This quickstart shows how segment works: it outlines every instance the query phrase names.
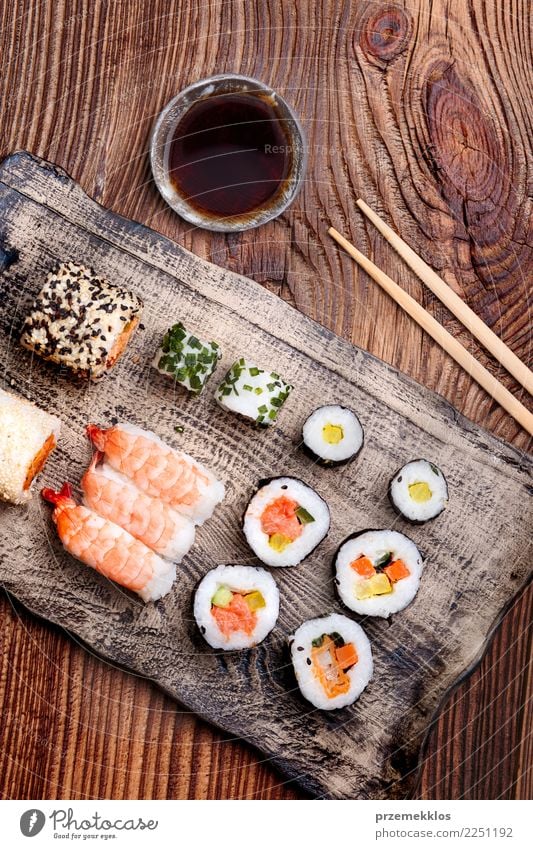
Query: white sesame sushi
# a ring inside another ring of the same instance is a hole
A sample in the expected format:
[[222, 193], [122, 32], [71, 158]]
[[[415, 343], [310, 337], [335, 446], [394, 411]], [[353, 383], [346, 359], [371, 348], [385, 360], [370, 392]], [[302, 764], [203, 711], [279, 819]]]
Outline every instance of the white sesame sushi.
[[318, 493], [300, 480], [292, 477], [279, 477], [260, 483], [260, 487], [249, 503], [245, 513], [243, 529], [248, 543], [258, 558], [267, 565], [273, 567], [282, 567], [295, 566], [308, 556], [319, 544], [327, 534], [330, 526], [330, 515], [328, 506]]
[[389, 489], [389, 498], [395, 510], [410, 522], [420, 524], [435, 518], [446, 508], [449, 496], [447, 482], [442, 472], [435, 464], [424, 459], [418, 459], [409, 462], [396, 472], [390, 482]]
[[240, 650], [255, 646], [265, 638], [275, 625], [279, 614], [279, 592], [273, 577], [263, 568], [237, 565], [220, 565], [206, 574], [197, 587], [194, 602], [194, 616], [201, 633], [211, 647], [229, 650]]
[[342, 615], [334, 613], [325, 617], [309, 620], [303, 623], [289, 639], [292, 662], [299, 687], [304, 697], [318, 709], [329, 710], [341, 708], [351, 704], [358, 698], [371, 680], [373, 672], [373, 663], [370, 643], [362, 628], [352, 620]]
[[351, 610], [362, 615], [386, 617], [403, 609], [413, 600], [418, 590], [423, 567], [423, 559], [415, 544], [406, 536], [398, 532], [390, 530], [367, 530], [349, 536], [340, 546], [334, 559], [335, 583], [338, 594], [344, 605]]
[[25, 399], [0, 389], [0, 500], [16, 504], [23, 504], [30, 500], [32, 483], [36, 475], [40, 472], [57, 443], [61, 426], [60, 420], [44, 411]]

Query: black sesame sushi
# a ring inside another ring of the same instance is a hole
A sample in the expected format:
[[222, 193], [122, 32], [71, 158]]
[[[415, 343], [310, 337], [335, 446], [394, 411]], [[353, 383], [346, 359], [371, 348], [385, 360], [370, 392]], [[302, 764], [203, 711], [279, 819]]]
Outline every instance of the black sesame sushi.
[[182, 323], [178, 322], [169, 329], [163, 338], [162, 343], [153, 361], [153, 367], [162, 374], [170, 378], [193, 394], [200, 394], [214, 371], [221, 356], [221, 352], [218, 343], [211, 341], [205, 341], [187, 330]]
[[420, 524], [435, 518], [446, 508], [448, 501], [448, 488], [446, 480], [442, 472], [435, 464], [424, 459], [418, 459], [409, 462], [396, 472], [389, 484], [389, 497], [393, 507], [401, 515], [410, 522]]
[[142, 302], [135, 294], [111, 284], [97, 275], [90, 269], [72, 262], [65, 262], [48, 274], [44, 285], [34, 302], [31, 310], [25, 321], [21, 338], [21, 345], [44, 359], [66, 367], [74, 374], [83, 378], [98, 379], [110, 370], [124, 351], [139, 322], [143, 306]]
[[297, 565], [313, 551], [328, 533], [330, 522], [330, 515], [328, 506], [318, 493], [300, 480], [292, 477], [278, 477], [262, 483], [249, 503], [244, 518], [243, 530], [249, 545], [260, 560], [271, 567], [285, 567]]
[[279, 612], [279, 592], [273, 577], [263, 568], [237, 565], [220, 565], [206, 574], [197, 587], [194, 600], [194, 617], [203, 637], [211, 647], [229, 650], [238, 650], [253, 647], [263, 640], [276, 624]]
[[362, 615], [386, 617], [403, 609], [413, 600], [418, 590], [423, 567], [423, 559], [414, 542], [399, 532], [384, 529], [363, 531], [349, 536], [340, 546], [334, 558], [335, 584], [340, 599], [347, 608]]
[[337, 405], [327, 405], [318, 408], [308, 417], [303, 426], [303, 445], [306, 452], [312, 459], [324, 466], [335, 466], [347, 463], [358, 455], [363, 446], [364, 438], [363, 429], [359, 420], [353, 411], [345, 407]]
[[287, 399], [293, 387], [288, 383], [277, 373], [260, 367], [244, 358], [240, 358], [232, 366], [217, 389], [215, 395], [216, 402], [225, 410], [234, 413], [260, 426], [265, 427], [273, 425], [281, 408]]
[[371, 680], [373, 672], [373, 663], [370, 643], [361, 626], [345, 616], [334, 613], [330, 615], [304, 622], [289, 639], [291, 650], [291, 657], [298, 684], [303, 696], [318, 709], [329, 710], [341, 708], [351, 704], [358, 698]]

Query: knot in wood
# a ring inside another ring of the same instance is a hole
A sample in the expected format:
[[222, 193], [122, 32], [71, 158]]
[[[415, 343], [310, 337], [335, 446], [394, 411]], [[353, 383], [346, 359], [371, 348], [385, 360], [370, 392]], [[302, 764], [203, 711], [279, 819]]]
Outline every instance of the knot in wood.
[[378, 60], [384, 63], [390, 62], [405, 50], [409, 42], [412, 31], [412, 19], [408, 12], [396, 5], [388, 4], [376, 10], [373, 3], [363, 18], [360, 28], [356, 34], [360, 45], [367, 57], [372, 61]]

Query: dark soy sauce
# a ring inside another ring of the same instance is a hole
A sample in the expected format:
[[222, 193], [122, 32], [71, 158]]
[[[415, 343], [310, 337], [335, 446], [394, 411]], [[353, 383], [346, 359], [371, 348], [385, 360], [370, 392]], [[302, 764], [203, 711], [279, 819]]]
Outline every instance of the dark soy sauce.
[[266, 206], [276, 196], [291, 173], [292, 155], [284, 118], [279, 116], [271, 99], [248, 93], [214, 94], [194, 103], [182, 117], [175, 128], [169, 149], [169, 176], [176, 190], [192, 205], [202, 212], [217, 217], [238, 217]]

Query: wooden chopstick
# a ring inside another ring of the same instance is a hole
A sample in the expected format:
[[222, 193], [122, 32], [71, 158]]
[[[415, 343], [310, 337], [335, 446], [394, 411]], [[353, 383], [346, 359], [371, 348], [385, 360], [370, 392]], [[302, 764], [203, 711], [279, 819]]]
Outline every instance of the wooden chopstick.
[[417, 275], [459, 320], [498, 361], [529, 393], [533, 395], [533, 373], [514, 353], [453, 290], [417, 253], [360, 198], [355, 203]]
[[481, 364], [466, 350], [460, 342], [456, 339], [414, 299], [339, 233], [335, 228], [330, 227], [328, 232], [332, 237], [366, 272], [377, 283], [481, 386], [531, 435], [533, 435], [533, 415]]

